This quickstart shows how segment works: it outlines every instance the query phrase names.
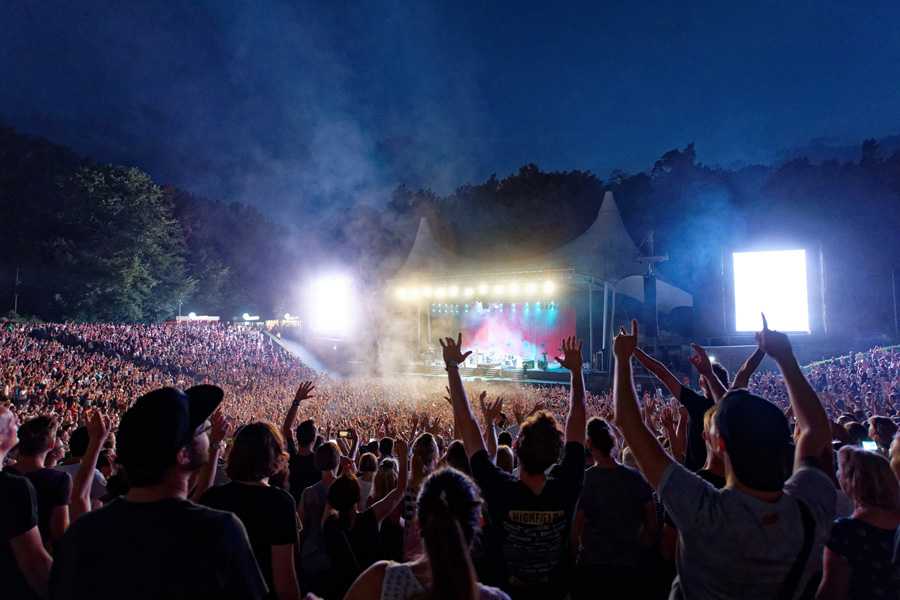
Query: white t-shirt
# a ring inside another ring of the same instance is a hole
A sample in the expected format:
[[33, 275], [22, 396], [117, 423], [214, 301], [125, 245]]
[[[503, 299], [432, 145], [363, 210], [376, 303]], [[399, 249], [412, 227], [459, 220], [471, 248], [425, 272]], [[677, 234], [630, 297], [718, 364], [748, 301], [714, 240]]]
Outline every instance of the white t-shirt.
[[[836, 487], [821, 470], [809, 467], [798, 469], [784, 485], [785, 494], [775, 503], [766, 502], [734, 489], [717, 489], [679, 464], [674, 463], [666, 469], [659, 486], [659, 496], [679, 531], [680, 541], [677, 559], [678, 577], [673, 585], [673, 597], [679, 597], [674, 591], [680, 587], [681, 597], [693, 600], [771, 600], [776, 597], [801, 549], [804, 535], [798, 499], [807, 504], [815, 522], [815, 535], [810, 557], [821, 556], [835, 513]], [[816, 570], [818, 561], [810, 558], [794, 594], [799, 595]]]
[[[93, 481], [92, 483], [90, 496], [92, 500], [100, 500], [106, 493], [106, 481], [100, 470], [95, 468]], [[57, 465], [56, 469], [67, 473], [71, 476], [73, 481], [80, 467], [80, 462], [76, 462], [68, 465]]]

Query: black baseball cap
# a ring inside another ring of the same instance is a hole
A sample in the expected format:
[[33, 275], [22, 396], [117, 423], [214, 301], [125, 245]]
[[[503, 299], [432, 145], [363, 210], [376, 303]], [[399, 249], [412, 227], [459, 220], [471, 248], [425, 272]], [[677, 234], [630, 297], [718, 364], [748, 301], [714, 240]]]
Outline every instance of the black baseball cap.
[[793, 449], [790, 428], [787, 418], [776, 405], [745, 390], [736, 390], [728, 393], [721, 401], [715, 417], [716, 431], [723, 441], [737, 479], [750, 488], [763, 491], [780, 491], [789, 474], [789, 457]]
[[220, 404], [224, 396], [223, 389], [213, 385], [197, 385], [184, 391], [170, 387], [156, 389], [138, 398], [122, 417], [117, 434], [117, 460], [127, 468], [129, 464], [136, 465], [167, 465], [173, 463], [178, 450], [189, 444], [197, 428], [209, 418]]

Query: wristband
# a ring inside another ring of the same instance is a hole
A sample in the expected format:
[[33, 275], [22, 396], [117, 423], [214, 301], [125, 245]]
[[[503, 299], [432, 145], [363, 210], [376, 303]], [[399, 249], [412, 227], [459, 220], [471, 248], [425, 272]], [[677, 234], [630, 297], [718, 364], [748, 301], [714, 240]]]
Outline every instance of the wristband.
[[458, 363], [454, 362], [448, 362], [446, 363], [445, 364], [445, 370], [449, 371], [451, 369], [459, 369], [459, 367]]

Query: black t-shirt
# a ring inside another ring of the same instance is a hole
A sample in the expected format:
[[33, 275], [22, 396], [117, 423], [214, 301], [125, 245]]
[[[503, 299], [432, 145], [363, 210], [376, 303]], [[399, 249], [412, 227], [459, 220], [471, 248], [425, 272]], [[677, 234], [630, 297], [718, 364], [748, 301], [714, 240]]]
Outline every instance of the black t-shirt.
[[351, 528], [347, 529], [341, 523], [337, 516], [331, 515], [324, 523], [323, 534], [331, 566], [332, 596], [341, 599], [358, 576], [378, 559], [379, 532], [374, 510], [369, 509], [357, 515]]
[[470, 461], [474, 478], [481, 489], [503, 555], [505, 571], [503, 587], [516, 598], [561, 598], [568, 592], [567, 571], [571, 561], [568, 551], [570, 525], [583, 482], [585, 461], [584, 446], [576, 441], [565, 445], [563, 461], [547, 480], [540, 494], [536, 495], [523, 483], [491, 462], [486, 452], [482, 451], [475, 454]]
[[697, 471], [697, 475], [714, 486], [717, 489], [723, 489], [727, 483], [725, 477], [718, 475], [707, 469], [701, 469]]
[[303, 455], [298, 453], [293, 443], [291, 441], [288, 445], [289, 456], [289, 481], [290, 491], [296, 503], [299, 503], [303, 490], [313, 485], [321, 480], [321, 472], [315, 468], [314, 458], [314, 454]]
[[75, 521], [58, 544], [50, 579], [50, 596], [53, 600], [90, 598], [94, 600], [127, 598], [134, 600], [165, 598], [192, 600], [199, 598], [264, 598], [268, 590], [253, 554], [244, 526], [233, 514], [204, 507], [189, 501], [175, 498], [149, 503], [130, 502], [121, 498], [98, 510], [85, 514]]
[[4, 597], [30, 600], [37, 597], [28, 584], [16, 561], [10, 542], [38, 525], [38, 511], [35, 490], [29, 480], [23, 477], [6, 472], [0, 472], [0, 526], [0, 583]]
[[209, 489], [202, 497], [200, 502], [209, 507], [234, 513], [241, 521], [246, 529], [253, 551], [260, 569], [270, 589], [274, 591], [274, 584], [272, 558], [272, 546], [292, 544], [298, 548], [298, 534], [297, 517], [293, 498], [284, 490], [267, 486], [231, 482]]
[[703, 436], [703, 423], [705, 412], [714, 405], [714, 401], [698, 393], [686, 386], [682, 386], [679, 400], [681, 404], [687, 408], [689, 416], [689, 426], [684, 466], [693, 472], [702, 468], [706, 460], [706, 448]]
[[50, 542], [50, 522], [53, 511], [57, 506], [68, 506], [72, 483], [72, 477], [67, 473], [53, 468], [44, 468], [26, 473], [17, 472], [14, 467], [7, 467], [7, 471], [24, 477], [30, 481], [34, 487], [36, 493], [39, 517], [38, 524], [41, 535], [45, 543]]

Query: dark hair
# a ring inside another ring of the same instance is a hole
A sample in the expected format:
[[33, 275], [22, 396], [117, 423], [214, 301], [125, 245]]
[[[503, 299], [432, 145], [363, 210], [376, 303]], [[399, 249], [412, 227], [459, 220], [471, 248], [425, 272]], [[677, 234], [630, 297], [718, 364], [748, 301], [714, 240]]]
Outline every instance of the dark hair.
[[719, 363], [715, 362], [717, 363], [712, 363], [712, 369], [714, 373], [719, 380], [723, 387], [727, 390], [730, 386], [729, 378], [729, 374], [726, 368]]
[[849, 443], [855, 445], [860, 445], [862, 441], [868, 438], [868, 429], [859, 422], [853, 421], [845, 424], [845, 428], [849, 438]]
[[360, 464], [359, 468], [360, 472], [373, 472], [377, 471], [378, 465], [376, 456], [369, 452], [367, 452], [360, 457]]
[[349, 527], [350, 523], [350, 514], [353, 508], [358, 504], [361, 495], [360, 488], [357, 478], [352, 474], [343, 474], [332, 483], [328, 490], [328, 503], [333, 509], [337, 511], [339, 519], [344, 526]]
[[337, 445], [334, 441], [328, 441], [316, 448], [313, 459], [315, 468], [319, 471], [331, 471], [337, 468], [340, 460], [340, 451]]
[[546, 411], [539, 411], [527, 419], [522, 425], [514, 447], [521, 467], [526, 473], [535, 474], [542, 474], [551, 466], [559, 460], [563, 437], [552, 414]]
[[380, 441], [378, 445], [379, 454], [383, 457], [387, 456], [391, 456], [393, 452], [394, 442], [393, 438], [387, 437], [383, 437]]
[[313, 419], [308, 419], [303, 421], [297, 426], [296, 431], [298, 445], [305, 448], [311, 446], [316, 441], [317, 433], [317, 428]]
[[511, 433], [507, 431], [503, 431], [498, 434], [498, 445], [504, 445], [512, 447], [513, 443], [513, 439]]
[[458, 470], [468, 475], [471, 475], [471, 471], [468, 457], [463, 443], [459, 440], [454, 440], [449, 446], [447, 450], [446, 459], [449, 466]]
[[71, 434], [69, 440], [69, 449], [71, 456], [76, 458], [83, 457], [87, 450], [89, 443], [89, 434], [86, 426], [82, 426], [75, 429]]
[[430, 600], [476, 600], [479, 596], [476, 573], [470, 557], [470, 546], [477, 530], [481, 514], [481, 499], [476, 486], [468, 476], [452, 468], [444, 468], [430, 475], [422, 485], [417, 502], [417, 515], [424, 544], [431, 568], [431, 585], [427, 595]]
[[53, 442], [58, 426], [58, 420], [53, 416], [44, 416], [42, 415], [31, 419], [27, 421], [19, 427], [18, 434], [19, 442], [17, 447], [20, 454], [26, 456], [33, 456], [52, 449]]
[[898, 430], [897, 426], [889, 417], [878, 415], [869, 417], [869, 422], [879, 436], [890, 443], [890, 441]]
[[610, 454], [616, 443], [615, 437], [610, 429], [609, 424], [603, 419], [596, 417], [592, 417], [587, 424], [587, 435], [591, 444], [591, 448], [598, 451], [607, 456]]
[[240, 481], [258, 481], [272, 476], [285, 468], [287, 461], [287, 455], [285, 451], [282, 436], [275, 427], [266, 422], [253, 422], [240, 428], [235, 438], [233, 447], [229, 455], [226, 472], [230, 479]]

